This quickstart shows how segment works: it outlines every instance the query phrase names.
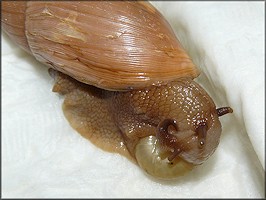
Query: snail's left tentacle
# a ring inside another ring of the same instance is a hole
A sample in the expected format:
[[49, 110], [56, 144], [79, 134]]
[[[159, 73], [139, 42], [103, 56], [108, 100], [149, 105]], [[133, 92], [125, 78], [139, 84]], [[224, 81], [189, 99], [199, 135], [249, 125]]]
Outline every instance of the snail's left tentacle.
[[177, 124], [175, 120], [171, 119], [166, 119], [161, 122], [160, 122], [158, 126], [158, 130], [156, 136], [158, 140], [160, 145], [164, 148], [166, 148], [173, 152], [172, 153], [168, 158], [169, 161], [172, 161], [181, 151], [180, 147], [179, 149], [178, 147], [177, 140], [176, 136], [170, 133], [169, 131], [169, 127], [172, 126], [173, 126], [176, 131], [178, 130]]

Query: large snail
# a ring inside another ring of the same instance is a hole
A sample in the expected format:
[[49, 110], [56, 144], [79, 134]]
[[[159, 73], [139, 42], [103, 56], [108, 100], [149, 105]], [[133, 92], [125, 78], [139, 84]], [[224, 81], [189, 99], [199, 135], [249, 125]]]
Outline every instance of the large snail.
[[38, 60], [50, 67], [49, 71], [56, 81], [52, 90], [66, 96], [63, 106], [64, 114], [72, 126], [82, 135], [98, 146], [106, 150], [120, 153], [135, 161], [150, 175], [161, 178], [171, 178], [179, 176], [189, 171], [195, 166], [200, 165], [212, 155], [218, 146], [221, 133], [221, 125], [218, 117], [234, 111], [229, 107], [223, 107], [217, 109], [212, 99], [202, 87], [193, 81], [200, 73], [179, 42], [170, 26], [161, 14], [149, 2], [135, 1], [57, 1], [7, 1], [2, 3], [2, 29], [19, 45]]

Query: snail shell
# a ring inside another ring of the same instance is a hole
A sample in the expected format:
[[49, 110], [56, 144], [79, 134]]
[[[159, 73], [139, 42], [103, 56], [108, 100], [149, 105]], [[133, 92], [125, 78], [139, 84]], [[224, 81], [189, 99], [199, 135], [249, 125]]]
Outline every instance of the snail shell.
[[[2, 26], [5, 32], [19, 45], [38, 60], [53, 69], [49, 72], [55, 77], [56, 81], [53, 91], [65, 95], [64, 110], [65, 115], [75, 129], [94, 143], [99, 144], [99, 138], [104, 138], [104, 149], [111, 149], [105, 146], [110, 143], [110, 138], [115, 138], [116, 144], [123, 144], [121, 148], [124, 155], [130, 155], [145, 171], [154, 176], [162, 178], [172, 178], [183, 174], [192, 169], [192, 166], [201, 164], [214, 152], [218, 145], [221, 132], [221, 125], [217, 117], [233, 111], [228, 107], [216, 109], [214, 103], [207, 93], [191, 79], [199, 76], [199, 71], [195, 66], [180, 44], [170, 26], [160, 13], [148, 2], [132, 1], [97, 1], [83, 2], [21, 1], [4, 1], [2, 5]], [[85, 120], [80, 123], [79, 119]]]
[[[108, 90], [124, 90], [149, 87], [147, 86], [164, 84], [181, 77], [187, 77], [194, 78], [199, 75], [199, 71], [195, 66], [177, 39], [173, 31], [168, 23], [163, 17], [152, 5], [147, 2], [126, 2], [122, 1], [118, 2], [112, 1], [101, 2], [97, 1], [84, 2], [73, 1], [69, 2], [25, 1], [15, 2], [10, 1], [2, 3], [2, 24], [3, 28], [11, 38], [20, 45], [28, 52], [34, 55], [37, 60], [84, 83], [93, 85]], [[16, 12], [9, 12], [16, 9]]]

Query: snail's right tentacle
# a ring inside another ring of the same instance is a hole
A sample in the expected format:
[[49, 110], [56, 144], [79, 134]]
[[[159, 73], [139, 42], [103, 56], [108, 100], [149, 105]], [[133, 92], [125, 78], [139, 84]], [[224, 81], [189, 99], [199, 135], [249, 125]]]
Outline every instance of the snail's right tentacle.
[[207, 124], [203, 123], [205, 124], [200, 125], [196, 130], [196, 132], [198, 136], [198, 147], [200, 148], [204, 148], [205, 144], [205, 142], [207, 134]]

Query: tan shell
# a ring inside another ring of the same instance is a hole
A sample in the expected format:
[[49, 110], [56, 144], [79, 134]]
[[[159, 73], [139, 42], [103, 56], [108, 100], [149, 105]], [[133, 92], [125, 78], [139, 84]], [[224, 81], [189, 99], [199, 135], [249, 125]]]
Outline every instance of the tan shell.
[[189, 77], [194, 78], [198, 76], [199, 72], [187, 54], [181, 46], [169, 24], [159, 12], [149, 2], [97, 1], [80, 2], [76, 1], [53, 2], [45, 1], [41, 2], [27, 1], [14, 2], [8, 1], [2, 3], [2, 26], [6, 33], [27, 51], [32, 53], [36, 59], [55, 69], [56, 69], [82, 82], [96, 86], [104, 89], [113, 90], [123, 90], [148, 87], [146, 86], [164, 84], [181, 77]]

